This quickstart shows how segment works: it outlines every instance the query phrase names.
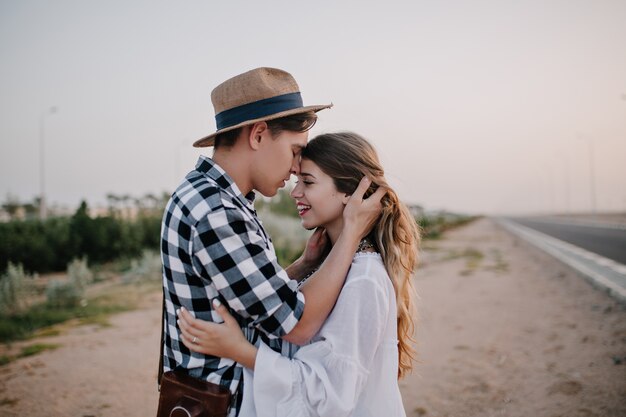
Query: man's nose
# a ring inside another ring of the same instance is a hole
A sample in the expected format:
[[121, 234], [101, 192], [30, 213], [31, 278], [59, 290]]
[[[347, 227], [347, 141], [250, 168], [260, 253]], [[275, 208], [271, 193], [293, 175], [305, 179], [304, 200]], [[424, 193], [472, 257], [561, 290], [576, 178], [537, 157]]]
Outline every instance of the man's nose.
[[295, 186], [290, 193], [291, 197], [295, 199], [296, 198], [302, 197], [301, 187], [301, 183], [299, 181]]
[[293, 158], [293, 160], [291, 168], [290, 173], [297, 176], [300, 172], [300, 158], [301, 157], [297, 156]]

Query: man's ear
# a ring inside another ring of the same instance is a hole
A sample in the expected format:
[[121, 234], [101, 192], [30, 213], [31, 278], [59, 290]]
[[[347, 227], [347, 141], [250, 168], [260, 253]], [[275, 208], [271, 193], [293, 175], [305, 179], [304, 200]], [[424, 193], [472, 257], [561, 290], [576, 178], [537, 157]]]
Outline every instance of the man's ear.
[[256, 122], [250, 129], [248, 139], [248, 143], [253, 150], [258, 150], [263, 139], [265, 137], [270, 133], [268, 126], [266, 122]]

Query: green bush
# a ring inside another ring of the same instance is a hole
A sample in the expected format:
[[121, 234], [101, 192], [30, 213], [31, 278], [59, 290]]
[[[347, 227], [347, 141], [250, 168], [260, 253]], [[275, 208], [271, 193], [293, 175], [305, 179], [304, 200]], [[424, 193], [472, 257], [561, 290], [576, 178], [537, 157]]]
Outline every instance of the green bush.
[[86, 257], [81, 259], [76, 259], [69, 263], [67, 267], [67, 273], [71, 283], [80, 291], [84, 291], [88, 285], [93, 281], [93, 275], [92, 271], [88, 268]]
[[140, 258], [131, 260], [129, 270], [123, 274], [123, 278], [124, 282], [128, 282], [146, 280], [161, 280], [162, 276], [162, 266], [159, 252], [145, 250]]
[[80, 288], [78, 288], [74, 282], [68, 281], [52, 280], [47, 284], [46, 293], [47, 303], [49, 307], [59, 309], [75, 307], [79, 305], [82, 298], [83, 292]]
[[52, 218], [43, 221], [34, 219], [26, 220], [14, 220], [0, 224], [0, 271], [5, 271], [9, 262], [22, 264], [27, 272], [47, 272], [64, 270], [67, 264], [74, 259], [86, 257], [93, 264], [99, 264], [123, 258], [131, 259], [141, 256], [143, 250], [159, 251], [161, 216], [154, 211], [145, 213], [132, 220], [124, 219], [114, 214], [104, 217], [91, 218], [88, 214], [87, 204], [83, 202], [72, 217]]
[[0, 313], [5, 314], [13, 314], [22, 311], [26, 304], [26, 299], [29, 292], [30, 283], [21, 264], [15, 265], [9, 262], [7, 270], [0, 278]]

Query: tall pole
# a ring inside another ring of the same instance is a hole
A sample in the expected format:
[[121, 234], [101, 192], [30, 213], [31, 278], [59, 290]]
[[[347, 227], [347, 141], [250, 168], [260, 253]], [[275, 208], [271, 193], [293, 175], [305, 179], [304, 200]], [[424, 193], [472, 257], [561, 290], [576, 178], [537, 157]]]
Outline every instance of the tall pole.
[[[625, 212], [626, 210], [626, 193], [622, 195], [624, 196], [623, 203], [623, 208]], [[626, 102], [626, 93], [622, 93], [620, 96], [621, 100], [625, 102]]]
[[565, 192], [565, 214], [569, 214], [570, 212], [570, 189], [569, 166], [569, 159], [567, 155], [565, 155], [564, 158], [564, 170]]
[[590, 180], [590, 196], [592, 215], [596, 215], [596, 201], [595, 180], [594, 157], [593, 141], [590, 137], [588, 140], [589, 152], [589, 158]]
[[40, 220], [45, 220], [47, 217], [47, 210], [45, 192], [45, 121], [47, 115], [56, 113], [57, 109], [54, 105], [41, 113], [39, 123], [40, 155], [40, 191], [39, 214]]

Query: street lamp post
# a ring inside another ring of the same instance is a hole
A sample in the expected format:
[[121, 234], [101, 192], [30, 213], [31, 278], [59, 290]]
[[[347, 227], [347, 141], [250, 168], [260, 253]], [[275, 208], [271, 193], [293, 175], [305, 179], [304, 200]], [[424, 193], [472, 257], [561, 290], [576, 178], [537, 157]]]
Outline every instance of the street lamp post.
[[595, 178], [594, 160], [593, 143], [593, 139], [589, 138], [588, 140], [589, 152], [589, 159], [590, 181], [590, 195], [592, 215], [595, 216], [596, 214], [596, 201]]
[[39, 123], [40, 155], [40, 191], [39, 214], [40, 220], [45, 220], [47, 216], [47, 212], [45, 192], [45, 126], [46, 116], [50, 114], [54, 114], [58, 111], [56, 106], [52, 106], [41, 113]]
[[579, 140], [587, 142], [588, 148], [589, 179], [589, 196], [591, 212], [592, 216], [596, 216], [596, 202], [597, 198], [596, 193], [595, 167], [594, 162], [594, 142], [592, 137], [586, 137], [580, 134], [578, 136]]

